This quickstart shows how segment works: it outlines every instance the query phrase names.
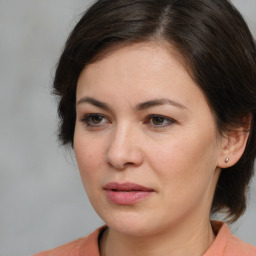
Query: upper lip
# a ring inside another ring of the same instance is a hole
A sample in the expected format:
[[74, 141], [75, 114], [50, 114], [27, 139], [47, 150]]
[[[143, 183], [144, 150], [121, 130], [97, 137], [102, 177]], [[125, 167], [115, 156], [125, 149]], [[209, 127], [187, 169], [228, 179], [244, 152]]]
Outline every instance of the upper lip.
[[105, 190], [122, 191], [154, 191], [153, 189], [140, 185], [133, 183], [125, 182], [127, 183], [120, 183], [113, 182], [106, 184], [104, 187]]

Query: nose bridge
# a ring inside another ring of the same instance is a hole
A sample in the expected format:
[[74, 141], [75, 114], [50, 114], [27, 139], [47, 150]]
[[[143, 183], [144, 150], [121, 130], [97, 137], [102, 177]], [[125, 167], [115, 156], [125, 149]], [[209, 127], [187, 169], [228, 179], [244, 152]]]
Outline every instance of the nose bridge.
[[110, 139], [109, 146], [107, 152], [107, 160], [109, 164], [118, 169], [124, 169], [128, 165], [133, 165], [137, 166], [141, 164], [143, 160], [143, 154], [138, 142], [140, 137], [138, 129], [130, 124], [129, 124], [128, 120], [116, 125], [115, 129], [113, 129], [111, 138]]

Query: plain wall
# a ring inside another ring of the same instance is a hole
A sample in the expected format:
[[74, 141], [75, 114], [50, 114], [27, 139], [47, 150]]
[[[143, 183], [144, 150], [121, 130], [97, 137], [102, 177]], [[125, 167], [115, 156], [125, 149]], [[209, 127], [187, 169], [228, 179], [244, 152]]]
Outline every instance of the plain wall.
[[[23, 256], [54, 247], [88, 234], [103, 223], [97, 216], [90, 205], [84, 192], [72, 152], [66, 151], [58, 145], [56, 138], [57, 117], [55, 100], [50, 94], [50, 87], [56, 63], [68, 34], [82, 13], [91, 1], [79, 0], [0, 0], [0, 208], [0, 256]], [[255, 193], [256, 187], [254, 178], [249, 206], [245, 215], [232, 228], [236, 235], [256, 246], [256, 198]], [[234, 2], [247, 20], [254, 35], [256, 35], [256, 0], [236, 0]]]

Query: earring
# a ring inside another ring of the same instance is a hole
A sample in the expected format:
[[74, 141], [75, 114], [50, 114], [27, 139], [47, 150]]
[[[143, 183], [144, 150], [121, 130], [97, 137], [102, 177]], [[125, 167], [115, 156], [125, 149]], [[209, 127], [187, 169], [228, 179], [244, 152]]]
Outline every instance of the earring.
[[229, 158], [228, 156], [225, 160], [225, 163], [228, 163], [229, 159]]

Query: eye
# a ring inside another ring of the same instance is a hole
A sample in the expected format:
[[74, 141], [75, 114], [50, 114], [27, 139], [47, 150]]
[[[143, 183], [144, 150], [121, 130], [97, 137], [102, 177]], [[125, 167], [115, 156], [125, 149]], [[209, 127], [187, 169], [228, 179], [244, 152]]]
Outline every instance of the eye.
[[158, 128], [165, 127], [174, 123], [175, 123], [175, 120], [171, 119], [171, 118], [160, 115], [151, 115], [147, 117], [147, 124], [148, 122], [151, 126], [156, 127], [160, 127]]
[[109, 122], [107, 118], [104, 115], [100, 114], [94, 113], [92, 114], [88, 114], [83, 118], [80, 120], [83, 122], [89, 127], [99, 127], [103, 125], [108, 122]]

